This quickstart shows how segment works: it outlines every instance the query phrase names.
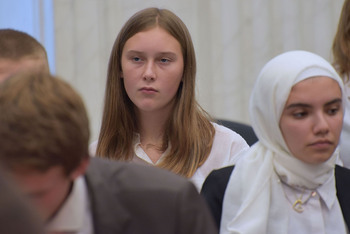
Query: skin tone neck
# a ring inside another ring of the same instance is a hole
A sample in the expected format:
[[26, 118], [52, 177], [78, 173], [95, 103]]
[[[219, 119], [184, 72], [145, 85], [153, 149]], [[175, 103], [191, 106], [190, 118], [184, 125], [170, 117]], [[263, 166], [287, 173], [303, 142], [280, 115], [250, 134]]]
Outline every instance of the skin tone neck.
[[[139, 130], [142, 137], [142, 143], [152, 143], [161, 142], [161, 140], [163, 136], [164, 130], [164, 126], [168, 118], [169, 113], [164, 113], [164, 115], [157, 114], [153, 113], [141, 113], [138, 111], [139, 112], [138, 116]], [[147, 140], [149, 140], [152, 142], [147, 142]]]
[[169, 109], [173, 106], [168, 106], [164, 110], [160, 110], [156, 112], [147, 112], [136, 110], [139, 127], [140, 138], [141, 146], [145, 152], [149, 157], [153, 163], [157, 162], [163, 153], [160, 149], [162, 145], [165, 128], [165, 125], [168, 120], [170, 113]]

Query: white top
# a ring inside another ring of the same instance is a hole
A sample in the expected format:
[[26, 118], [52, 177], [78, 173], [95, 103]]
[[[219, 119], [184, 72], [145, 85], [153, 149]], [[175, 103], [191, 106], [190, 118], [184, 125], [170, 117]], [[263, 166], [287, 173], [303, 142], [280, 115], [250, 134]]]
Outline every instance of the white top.
[[344, 90], [346, 98], [345, 104], [344, 107], [345, 112], [344, 113], [344, 118], [343, 125], [340, 142], [340, 157], [343, 163], [343, 167], [350, 168], [350, 82], [348, 81], [347, 81], [344, 86]]
[[46, 230], [50, 233], [56, 233], [83, 234], [93, 234], [93, 223], [91, 211], [87, 189], [85, 180], [82, 175], [75, 180], [73, 186], [72, 191], [59, 211], [50, 221], [46, 226]]
[[[347, 229], [341, 212], [339, 212], [340, 208], [335, 191], [334, 192], [335, 182], [334, 177], [329, 177], [331, 178], [315, 190], [298, 190], [283, 183], [282, 187], [285, 192], [286, 198], [286, 203], [287, 207], [285, 208], [288, 212], [290, 218], [288, 222], [288, 229], [287, 233], [309, 234], [312, 233], [346, 233]], [[293, 208], [293, 204], [299, 197], [304, 204], [302, 206], [304, 212], [298, 213]]]
[[[208, 175], [212, 170], [231, 165], [235, 164], [240, 157], [240, 153], [248, 149], [249, 147], [245, 140], [241, 136], [235, 132], [221, 125], [213, 123], [215, 130], [215, 134], [213, 142], [211, 151], [207, 159], [201, 167], [199, 167], [195, 173], [190, 179], [195, 185], [199, 192], [204, 181]], [[135, 133], [134, 146], [134, 151], [135, 153], [133, 161], [136, 162], [146, 163], [154, 165], [158, 164], [168, 152], [169, 148], [164, 152], [159, 160], [154, 164], [141, 147], [139, 135]], [[91, 155], [95, 155], [97, 144], [97, 140], [90, 145], [90, 151]]]

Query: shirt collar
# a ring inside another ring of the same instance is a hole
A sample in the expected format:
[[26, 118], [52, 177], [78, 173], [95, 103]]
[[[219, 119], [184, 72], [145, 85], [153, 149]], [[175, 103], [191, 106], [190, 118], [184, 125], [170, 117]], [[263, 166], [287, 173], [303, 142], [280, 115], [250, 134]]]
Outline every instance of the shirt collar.
[[[138, 133], [134, 133], [133, 146], [135, 156], [139, 159], [153, 165], [157, 165], [164, 159], [165, 155], [169, 153], [171, 147], [170, 146], [170, 142], [168, 143], [168, 147], [156, 163], [153, 163], [152, 161], [144, 151], [141, 146], [140, 138], [140, 134]], [[137, 158], [136, 161], [138, 161]]]
[[336, 193], [336, 187], [335, 180], [335, 176], [330, 176], [330, 178], [323, 184], [319, 187], [318, 186], [317, 191], [319, 195], [325, 203], [328, 209], [332, 209], [331, 208], [334, 204], [335, 203], [337, 198]]
[[283, 182], [282, 181], [283, 189], [284, 191], [287, 199], [293, 206], [293, 204], [297, 198], [301, 199], [301, 200], [306, 206], [309, 199], [314, 199], [317, 194], [319, 198], [325, 203], [326, 207], [330, 210], [335, 203], [337, 198], [336, 193], [335, 178], [334, 176], [330, 176], [323, 184], [316, 189], [312, 190], [308, 189], [304, 189], [299, 187], [292, 187]]
[[84, 215], [88, 212], [89, 208], [89, 202], [87, 190], [84, 178], [80, 175], [74, 182], [72, 190], [70, 194], [63, 205], [59, 211], [51, 220], [46, 227], [48, 231], [73, 232], [77, 232], [83, 228], [84, 220]]

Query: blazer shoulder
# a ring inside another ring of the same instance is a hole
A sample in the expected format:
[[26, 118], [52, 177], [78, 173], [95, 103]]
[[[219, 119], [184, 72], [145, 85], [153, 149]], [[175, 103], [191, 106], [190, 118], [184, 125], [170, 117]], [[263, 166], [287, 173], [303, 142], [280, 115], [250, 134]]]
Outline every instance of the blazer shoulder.
[[201, 194], [205, 199], [209, 207], [215, 221], [217, 228], [221, 227], [220, 226], [223, 200], [226, 188], [231, 174], [235, 166], [226, 167], [214, 170], [209, 174], [204, 183], [202, 187]]
[[343, 167], [336, 165], [335, 170], [336, 184], [337, 196], [339, 203], [340, 204], [344, 219], [347, 225], [348, 229], [350, 228], [350, 198], [349, 200], [350, 194], [350, 170], [344, 167]]
[[164, 169], [162, 169], [149, 165], [142, 165], [130, 162], [123, 162], [99, 158], [91, 158], [90, 166], [87, 171], [86, 176], [89, 180], [98, 183], [108, 183], [112, 187], [116, 186], [118, 190], [122, 189], [130, 191], [135, 190], [139, 191], [150, 190], [166, 190], [174, 192], [177, 191], [183, 191], [184, 187], [195, 187], [192, 183], [185, 178]]
[[[338, 189], [342, 190], [345, 189], [349, 191], [350, 193], [350, 169], [337, 165], [336, 164], [335, 170], [335, 174], [337, 187], [337, 191]], [[344, 187], [345, 186], [347, 187]]]
[[213, 186], [218, 187], [218, 186], [225, 190], [231, 174], [234, 168], [233, 164], [232, 166], [229, 166], [214, 170], [209, 174], [204, 183], [202, 188], [201, 193], [204, 192], [209, 189], [209, 190], [212, 189]]
[[118, 225], [128, 227], [129, 232], [124, 231], [118, 233], [142, 233], [142, 231], [147, 230], [151, 233], [191, 233], [196, 234], [217, 233], [216, 229], [209, 211], [193, 184], [185, 178], [165, 170], [151, 166], [141, 165], [110, 160], [96, 159], [92, 159], [86, 175], [86, 180], [90, 188], [91, 199], [93, 204], [95, 221], [96, 225], [102, 227], [108, 222], [110, 229], [114, 228], [115, 216], [124, 225]]

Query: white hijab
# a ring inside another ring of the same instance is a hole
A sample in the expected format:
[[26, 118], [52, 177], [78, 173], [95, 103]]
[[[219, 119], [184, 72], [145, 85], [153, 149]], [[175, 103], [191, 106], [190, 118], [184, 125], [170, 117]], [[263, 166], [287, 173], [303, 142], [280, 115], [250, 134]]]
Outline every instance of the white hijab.
[[266, 64], [260, 73], [254, 87], [250, 101], [249, 111], [253, 128], [259, 140], [241, 159], [235, 166], [227, 187], [224, 199], [221, 226], [221, 233], [235, 233], [254, 234], [259, 233], [280, 234], [287, 233], [288, 221], [288, 214], [284, 208], [285, 200], [282, 185], [278, 179], [282, 178], [284, 182], [292, 186], [299, 186], [311, 189], [316, 188], [334, 175], [335, 162], [338, 157], [338, 148], [327, 162], [317, 165], [306, 164], [292, 156], [286, 145], [279, 127], [279, 121], [292, 87], [297, 83], [308, 78], [316, 76], [327, 76], [337, 81], [343, 93], [343, 82], [331, 65], [321, 57], [312, 53], [304, 51], [290, 51], [275, 57]]

